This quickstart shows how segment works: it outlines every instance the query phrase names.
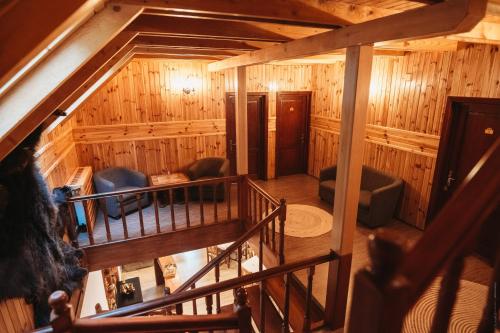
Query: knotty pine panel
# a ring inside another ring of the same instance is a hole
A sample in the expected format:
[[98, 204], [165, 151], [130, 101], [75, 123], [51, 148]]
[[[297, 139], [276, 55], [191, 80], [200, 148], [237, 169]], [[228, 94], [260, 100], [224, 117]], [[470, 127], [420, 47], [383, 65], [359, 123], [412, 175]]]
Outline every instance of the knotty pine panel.
[[71, 122], [67, 121], [57, 126], [51, 131], [42, 133], [39, 145], [35, 154], [41, 172], [49, 187], [52, 188], [64, 185], [69, 177], [78, 166], [78, 158], [76, 154], [75, 146], [73, 138]]

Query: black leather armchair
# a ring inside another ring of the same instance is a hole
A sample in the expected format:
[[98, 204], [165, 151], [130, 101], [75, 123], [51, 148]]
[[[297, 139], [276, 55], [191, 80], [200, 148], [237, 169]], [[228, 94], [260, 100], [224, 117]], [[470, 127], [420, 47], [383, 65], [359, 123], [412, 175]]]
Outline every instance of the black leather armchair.
[[[403, 181], [399, 178], [390, 176], [368, 166], [363, 166], [362, 171], [359, 202], [358, 203], [358, 220], [369, 227], [376, 227], [387, 224], [393, 216], [403, 188]], [[336, 179], [336, 166], [331, 166], [320, 171], [319, 197], [332, 205], [334, 202]]]
[[[209, 158], [205, 158], [198, 160], [191, 165], [186, 172], [186, 173], [191, 181], [209, 179], [220, 177], [224, 177], [229, 176], [229, 160], [222, 158], [211, 157]], [[211, 185], [202, 186], [201, 194], [202, 193], [203, 200], [214, 200], [214, 186]], [[225, 197], [225, 185], [222, 183], [215, 186], [215, 197], [217, 201], [223, 201]], [[189, 187], [190, 198], [193, 200], [200, 200], [199, 189], [197, 186]]]

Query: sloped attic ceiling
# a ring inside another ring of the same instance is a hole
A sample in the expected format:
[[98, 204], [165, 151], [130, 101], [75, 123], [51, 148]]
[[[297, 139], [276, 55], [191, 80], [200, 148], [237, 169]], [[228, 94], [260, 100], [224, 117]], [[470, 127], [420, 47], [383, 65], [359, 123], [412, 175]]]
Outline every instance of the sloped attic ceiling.
[[[0, 67], [0, 160], [4, 157], [28, 134], [57, 110], [74, 109], [75, 104], [80, 102], [135, 55], [220, 60], [220, 65], [237, 63], [241, 57], [247, 57], [247, 63], [257, 63], [255, 57], [277, 47], [286, 51], [290, 41], [303, 48], [307, 40], [319, 40], [318, 36], [334, 32], [340, 37], [349, 28], [362, 36], [366, 28], [355, 24], [381, 18], [367, 27], [377, 27], [382, 32], [391, 24], [399, 20], [386, 17], [413, 8], [421, 13], [410, 14], [416, 22], [437, 11], [439, 6], [445, 8], [450, 19], [431, 25], [438, 35], [469, 30], [482, 18], [486, 5], [483, 1], [454, 0], [431, 7], [426, 4], [440, 1], [383, 1], [369, 1], [269, 0], [264, 2], [256, 0], [215, 0], [211, 1], [189, 0], [162, 1], [158, 0], [126, 0], [107, 2], [103, 0], [54, 0], [49, 2], [38, 0], [8, 1], [0, 7], [0, 56], [2, 60]], [[349, 45], [349, 39], [342, 37], [335, 47], [314, 45], [307, 54], [297, 52], [289, 57], [296, 58], [311, 54], [330, 52]], [[418, 41], [396, 43], [385, 41], [375, 46], [390, 49], [418, 49]], [[432, 38], [425, 41], [425, 48], [446, 45], [451, 48], [456, 47], [456, 40]], [[487, 5], [490, 13], [480, 24], [500, 24], [495, 15], [499, 12], [497, 4]], [[412, 31], [406, 31], [409, 39], [421, 37], [417, 28]], [[452, 26], [459, 16], [467, 24], [460, 26]], [[449, 38], [474, 38], [478, 36], [476, 31], [473, 36], [453, 36]], [[265, 61], [279, 60], [280, 56], [272, 56]], [[497, 38], [495, 34], [491, 33], [487, 36]]]

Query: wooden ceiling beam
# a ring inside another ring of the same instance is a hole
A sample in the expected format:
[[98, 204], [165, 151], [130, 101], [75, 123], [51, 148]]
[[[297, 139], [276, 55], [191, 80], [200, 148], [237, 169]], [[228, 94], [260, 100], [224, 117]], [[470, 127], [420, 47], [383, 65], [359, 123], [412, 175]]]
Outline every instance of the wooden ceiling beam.
[[140, 32], [141, 34], [152, 35], [159, 35], [177, 37], [191, 37], [196, 38], [250, 41], [281, 42], [285, 42], [291, 40], [288, 37], [256, 27], [246, 23], [236, 22], [226, 22], [214, 20], [200, 20], [188, 18], [170, 17], [165, 17], [153, 15], [141, 15], [127, 27], [128, 31]]
[[217, 61], [223, 59], [224, 57], [219, 56], [197, 55], [181, 55], [165, 54], [161, 53], [157, 54], [155, 53], [151, 53], [147, 52], [149, 53], [134, 53], [133, 58], [136, 59], [152, 59], [156, 58], [161, 59], [187, 60], [198, 60]]
[[[59, 47], [52, 52], [51, 56], [43, 60], [37, 67], [32, 70], [4, 95], [0, 100], [0, 160], [4, 158], [10, 151], [42, 122], [37, 121], [44, 117], [31, 115], [41, 111], [37, 108], [45, 99], [56, 91], [75, 72], [101, 49], [141, 12], [142, 8], [133, 6], [123, 6], [119, 7], [108, 5], [63, 42]], [[29, 117], [35, 117], [36, 121], [27, 121]]]
[[20, 1], [11, 1], [11, 4], [5, 7], [0, 16], [0, 88], [6, 83], [35, 57], [66, 31], [76, 27], [80, 22], [86, 18], [98, 1], [87, 2], [86, 0], [53, 0], [49, 1], [35, 0], [24, 0]]
[[486, 0], [450, 0], [445, 2], [430, 6], [426, 6], [393, 15], [304, 38], [268, 48], [250, 52], [239, 56], [212, 63], [208, 67], [210, 71], [217, 71], [240, 66], [246, 66], [280, 60], [296, 58], [325, 53], [355, 45], [363, 45], [392, 40], [399, 40], [414, 39], [459, 33], [470, 30], [484, 17], [486, 6]]
[[260, 48], [247, 44], [249, 43], [239, 41], [210, 39], [192, 38], [169, 37], [159, 36], [154, 36], [138, 35], [132, 42], [136, 45], [140, 45], [149, 46], [158, 45], [182, 48], [205, 49], [226, 50], [249, 51], [256, 50]]
[[235, 51], [216, 50], [196, 49], [187, 49], [173, 48], [161, 46], [151, 47], [138, 46], [134, 46], [134, 53], [150, 53], [181, 56], [184, 55], [188, 56], [197, 55], [204, 56], [202, 55], [211, 56], [218, 56], [222, 58], [227, 58], [239, 54]]
[[147, 10], [152, 11], [157, 14], [168, 15], [181, 15], [186, 17], [209, 18], [244, 21], [273, 23], [300, 26], [332, 29], [337, 28], [351, 24], [352, 23], [336, 16], [327, 11], [320, 10], [300, 1], [294, 0], [220, 0], [201, 1], [199, 0], [171, 0], [167, 1], [159, 0], [121, 0], [118, 2], [144, 6]]

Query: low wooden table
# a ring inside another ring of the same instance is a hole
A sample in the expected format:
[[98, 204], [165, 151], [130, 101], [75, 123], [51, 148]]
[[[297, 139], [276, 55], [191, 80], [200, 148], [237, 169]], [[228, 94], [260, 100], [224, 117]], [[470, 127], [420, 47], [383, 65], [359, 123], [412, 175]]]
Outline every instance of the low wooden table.
[[[171, 185], [191, 181], [184, 173], [170, 173], [172, 174], [167, 174], [151, 175], [149, 178], [149, 182], [150, 186], [160, 186]], [[161, 204], [165, 205], [169, 202], [168, 191], [163, 191], [159, 192], [159, 199]], [[181, 191], [174, 191], [175, 196], [174, 200], [184, 201], [184, 193]]]
[[[118, 308], [134, 304], [143, 302], [142, 293], [139, 277], [135, 277], [124, 280], [126, 281], [118, 281], [116, 288], [117, 292], [116, 299], [117, 308]], [[129, 295], [124, 295], [120, 293], [120, 285], [124, 283], [130, 283], [134, 285], [135, 290], [133, 294]]]

